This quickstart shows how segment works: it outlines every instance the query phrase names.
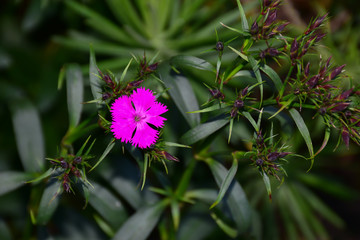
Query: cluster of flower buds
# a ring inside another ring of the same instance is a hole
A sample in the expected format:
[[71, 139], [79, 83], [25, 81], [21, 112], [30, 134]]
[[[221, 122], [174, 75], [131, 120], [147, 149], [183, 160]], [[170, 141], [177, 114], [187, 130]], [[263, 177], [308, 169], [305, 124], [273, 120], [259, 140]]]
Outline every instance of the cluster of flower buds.
[[309, 50], [312, 46], [326, 36], [327, 35], [319, 30], [320, 29], [328, 14], [326, 14], [322, 16], [319, 16], [309, 23], [309, 24], [306, 31], [298, 38], [294, 38], [293, 42], [291, 43], [290, 52], [290, 58], [292, 62], [293, 65], [295, 65], [297, 60], [301, 59]]
[[138, 71], [137, 80], [142, 80], [147, 79], [147, 77], [151, 74], [155, 72], [158, 66], [158, 63], [154, 63], [149, 65], [149, 64], [146, 59], [145, 54], [143, 58], [140, 62]]
[[222, 100], [226, 97], [225, 96], [219, 89], [215, 88], [213, 89], [209, 89], [209, 91], [211, 95], [210, 101], [214, 99], [217, 99]]
[[285, 27], [289, 24], [289, 22], [283, 21], [277, 21], [277, 15], [278, 7], [280, 3], [280, 0], [264, 0], [262, 4], [262, 8], [260, 16], [254, 21], [251, 27], [250, 32], [254, 40], [260, 40], [262, 39], [267, 40], [279, 34], [284, 31]]
[[328, 95], [331, 89], [338, 89], [333, 83], [334, 81], [343, 70], [346, 65], [342, 65], [337, 67], [331, 67], [331, 56], [326, 62], [326, 63], [319, 67], [319, 71], [314, 75], [310, 77], [310, 63], [308, 63], [302, 71], [302, 75], [301, 79], [297, 80], [297, 79], [293, 80], [298, 83], [294, 85], [294, 94], [301, 95], [315, 99], [315, 100], [320, 99], [325, 95], [325, 99], [329, 99]]
[[162, 159], [166, 159], [166, 160], [179, 162], [179, 159], [178, 158], [163, 150], [158, 149], [154, 149], [153, 152], [153, 157], [158, 160]]
[[82, 174], [81, 170], [85, 166], [91, 166], [84, 160], [90, 158], [89, 156], [79, 156], [69, 155], [65, 157], [60, 157], [55, 159], [51, 159], [50, 162], [53, 166], [54, 168], [59, 170], [61, 173], [58, 177], [58, 178], [60, 182], [61, 180], [63, 189], [67, 192], [73, 191], [71, 187], [71, 178], [73, 178], [78, 179], [83, 177]]
[[268, 175], [271, 175], [275, 177], [280, 180], [278, 173], [280, 171], [284, 171], [279, 161], [282, 160], [286, 156], [290, 154], [290, 152], [285, 152], [283, 147], [278, 148], [275, 144], [271, 146], [267, 146], [268, 139], [264, 139], [261, 129], [257, 134], [250, 157], [254, 165], [261, 171], [262, 171]]
[[234, 102], [232, 108], [230, 112], [231, 118], [235, 118], [238, 114], [239, 109], [243, 108], [244, 106], [244, 102], [246, 97], [250, 94], [248, 90], [248, 87], [247, 87], [242, 90], [242, 91], [238, 93], [238, 96]]
[[140, 61], [137, 75], [136, 79], [129, 82], [123, 83], [116, 81], [114, 76], [110, 76], [109, 74], [104, 74], [98, 69], [99, 74], [101, 78], [105, 83], [104, 87], [104, 91], [102, 95], [102, 100], [105, 101], [114, 99], [122, 95], [126, 94], [126, 95], [130, 94], [133, 90], [141, 85], [144, 81], [144, 80], [148, 78], [150, 74], [154, 73], [157, 69], [158, 63], [155, 63], [150, 65], [148, 64], [145, 55]]

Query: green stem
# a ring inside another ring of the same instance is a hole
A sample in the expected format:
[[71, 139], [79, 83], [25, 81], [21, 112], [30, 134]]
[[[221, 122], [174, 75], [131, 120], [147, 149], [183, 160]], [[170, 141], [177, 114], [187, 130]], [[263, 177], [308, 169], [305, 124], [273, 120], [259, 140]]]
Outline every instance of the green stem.
[[283, 85], [279, 93], [279, 101], [282, 97], [284, 92], [288, 81], [294, 68], [294, 65], [291, 65], [291, 66], [285, 80], [284, 81]]
[[192, 159], [189, 165], [188, 165], [186, 170], [182, 176], [179, 184], [177, 189], [176, 190], [175, 195], [179, 197], [183, 197], [187, 189], [196, 165], [197, 161], [194, 159]]

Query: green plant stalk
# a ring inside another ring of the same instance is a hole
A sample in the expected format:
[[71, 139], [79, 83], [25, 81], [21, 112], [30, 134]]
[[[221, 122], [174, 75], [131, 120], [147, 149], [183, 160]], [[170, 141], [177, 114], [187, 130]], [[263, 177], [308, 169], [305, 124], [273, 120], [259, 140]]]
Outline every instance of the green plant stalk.
[[191, 179], [191, 177], [194, 171], [197, 161], [193, 158], [187, 167], [187, 168], [183, 175], [182, 176], [177, 189], [176, 188], [175, 194], [178, 198], [182, 198], [184, 195]]
[[280, 100], [282, 97], [286, 87], [287, 83], [294, 68], [294, 65], [291, 65], [291, 66], [285, 79], [282, 87], [279, 93], [279, 95], [278, 99]]

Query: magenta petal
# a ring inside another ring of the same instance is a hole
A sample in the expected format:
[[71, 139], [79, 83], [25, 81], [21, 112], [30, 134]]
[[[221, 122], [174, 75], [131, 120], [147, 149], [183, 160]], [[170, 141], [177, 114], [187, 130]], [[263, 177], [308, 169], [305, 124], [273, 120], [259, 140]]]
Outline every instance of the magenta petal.
[[153, 129], [149, 125], [144, 122], [137, 124], [137, 128], [134, 136], [131, 141], [134, 146], [142, 148], [146, 148], [151, 146], [151, 145], [155, 143], [158, 137], [158, 131]]
[[160, 103], [156, 102], [157, 103], [154, 103], [152, 107], [148, 110], [146, 114], [147, 114], [146, 122], [147, 122], [154, 125], [156, 127], [162, 127], [166, 118], [164, 118], [160, 116], [159, 115], [169, 110], [165, 106]]
[[132, 121], [129, 119], [120, 119], [118, 120], [113, 122], [111, 126], [111, 130], [114, 134], [114, 136], [116, 139], [120, 139], [121, 141], [126, 143], [130, 141], [132, 137], [134, 131], [136, 127], [136, 124]]
[[126, 96], [122, 96], [117, 99], [116, 99], [112, 105], [110, 110], [112, 114], [113, 120], [116, 121], [119, 119], [129, 118], [135, 111], [131, 103], [131, 101], [130, 97]]
[[138, 88], [137, 90], [136, 88], [131, 96], [131, 99], [134, 104], [136, 111], [139, 113], [143, 112], [152, 107], [156, 100], [155, 96], [154, 95], [151, 90], [143, 88]]
[[123, 142], [129, 142], [136, 127], [136, 124], [133, 119], [133, 114], [134, 116], [135, 111], [128, 96], [121, 96], [120, 98], [116, 99], [114, 103], [112, 105], [110, 110], [113, 119], [111, 127], [111, 130], [114, 134], [115, 139], [119, 139]]

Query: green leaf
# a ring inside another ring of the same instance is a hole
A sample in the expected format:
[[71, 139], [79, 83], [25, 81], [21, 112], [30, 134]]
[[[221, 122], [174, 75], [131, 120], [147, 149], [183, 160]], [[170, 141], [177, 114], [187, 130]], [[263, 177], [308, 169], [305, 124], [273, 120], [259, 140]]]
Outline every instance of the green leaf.
[[180, 75], [175, 74], [171, 69], [167, 62], [165, 62], [159, 66], [159, 70], [160, 78], [168, 89], [171, 96], [177, 107], [188, 123], [192, 128], [200, 123], [200, 116], [198, 113], [190, 114], [186, 113], [199, 110], [198, 102], [192, 87], [188, 79]]
[[279, 76], [272, 68], [267, 65], [261, 65], [260, 67], [261, 71], [263, 71], [273, 82], [277, 91], [280, 92], [281, 88], [282, 88], [283, 84], [280, 77]]
[[102, 33], [106, 36], [114, 40], [130, 45], [134, 45], [134, 43], [133, 39], [120, 28], [109, 20], [103, 17], [99, 14], [84, 5], [83, 5], [71, 0], [64, 1], [68, 7], [87, 18], [87, 23], [96, 30]]
[[[95, 54], [92, 46], [90, 46], [90, 56], [89, 75], [90, 85], [93, 97], [95, 98], [93, 99], [101, 99], [102, 97], [101, 79], [99, 78], [98, 74], [98, 68], [96, 64]], [[98, 104], [98, 109], [100, 106], [100, 104]]]
[[36, 219], [36, 223], [40, 225], [44, 225], [50, 220], [59, 204], [60, 196], [62, 192], [61, 182], [56, 179], [52, 179], [47, 185], [44, 191], [40, 202], [38, 211]]
[[293, 108], [289, 110], [291, 116], [295, 122], [296, 125], [305, 141], [306, 144], [308, 148], [308, 150], [310, 154], [311, 165], [309, 170], [311, 169], [314, 162], [314, 153], [313, 146], [309, 131], [303, 119], [300, 114], [296, 109]]
[[248, 32], [249, 30], [249, 24], [248, 24], [246, 16], [243, 8], [240, 2], [240, 0], [237, 0], [237, 4], [239, 9], [240, 15], [242, 26], [242, 28], [243, 30]]
[[143, 172], [142, 173], [142, 181], [141, 190], [143, 190], [145, 185], [146, 177], [149, 161], [148, 162], [149, 158], [149, 154], [147, 153], [145, 153], [144, 156]]
[[163, 142], [165, 146], [170, 147], [176, 147], [187, 148], [191, 148], [191, 146], [180, 144], [177, 143], [164, 141], [165, 142]]
[[201, 124], [191, 129], [187, 132], [181, 137], [181, 141], [185, 143], [186, 144], [191, 145], [207, 137], [213, 133], [220, 129], [224, 126], [229, 123], [230, 119], [219, 119], [212, 121]]
[[318, 151], [314, 154], [314, 156], [318, 155], [325, 147], [327, 144], [330, 137], [331, 129], [329, 126], [326, 126], [325, 131], [323, 142], [321, 146]]
[[210, 210], [211, 209], [217, 205], [223, 198], [226, 192], [228, 191], [229, 187], [233, 180], [236, 174], [238, 167], [238, 161], [234, 156], [232, 166], [229, 170], [220, 187], [219, 193], [217, 198], [215, 202], [210, 206]]
[[213, 212], [210, 214], [211, 216], [219, 227], [226, 233], [229, 237], [234, 238], [237, 236], [237, 231], [238, 230], [234, 229], [228, 225], [222, 220]]
[[111, 151], [115, 144], [115, 139], [111, 139], [111, 140], [108, 145], [107, 147], [97, 162], [90, 170], [91, 171], [97, 167], [105, 158], [109, 153]]
[[127, 218], [127, 213], [124, 208], [120, 200], [115, 196], [108, 190], [102, 186], [96, 183], [92, 182], [94, 188], [90, 188], [89, 204], [107, 221], [113, 229], [117, 229], [124, 223]]
[[248, 56], [247, 56], [241, 52], [230, 46], [228, 46], [228, 47], [243, 59], [248, 62], [249, 60]]
[[29, 180], [30, 176], [30, 174], [21, 172], [9, 171], [5, 171], [7, 172], [1, 172], [0, 175], [0, 183], [1, 181], [0, 190], [0, 196], [5, 194], [18, 188], [25, 185], [26, 181]]
[[53, 173], [54, 173], [55, 170], [53, 168], [49, 168], [48, 170], [39, 176], [34, 179], [28, 181], [25, 183], [31, 183], [40, 181], [48, 177]]
[[[230, 187], [226, 201], [230, 209], [230, 211], [236, 224], [239, 234], [243, 233], [248, 230], [251, 222], [251, 207], [248, 201], [245, 193], [241, 186], [237, 181], [233, 181]], [[228, 171], [223, 165], [212, 159], [208, 159], [207, 162], [213, 175], [218, 186], [220, 187], [224, 181], [227, 175]]]
[[69, 128], [73, 128], [76, 127], [80, 120], [83, 104], [83, 93], [84, 95], [82, 72], [80, 66], [77, 64], [66, 65], [66, 73], [67, 95], [67, 101], [69, 116]]
[[115, 235], [113, 240], [143, 240], [147, 239], [149, 235], [155, 227], [160, 218], [160, 217], [163, 212], [165, 208], [169, 203], [166, 201], [162, 201], [154, 205], [146, 206], [141, 208], [126, 221]]
[[248, 119], [248, 120], [251, 124], [257, 133], [258, 131], [259, 133], [260, 128], [259, 130], [257, 123], [256, 122], [249, 112], [242, 111], [244, 112], [240, 113], [246, 118]]
[[0, 239], [5, 240], [10, 240], [14, 238], [11, 236], [11, 232], [9, 228], [8, 223], [2, 218], [0, 218]]
[[267, 174], [263, 171], [261, 171], [260, 174], [262, 175], [264, 184], [265, 184], [265, 187], [267, 191], [270, 201], [272, 200], [272, 196], [271, 185], [270, 180]]
[[259, 68], [259, 66], [257, 62], [254, 58], [253, 56], [248, 56], [249, 62], [252, 67], [253, 70], [256, 78], [259, 84], [260, 90], [260, 106], [262, 105], [263, 97], [263, 87], [261, 74]]
[[186, 66], [201, 70], [204, 70], [216, 73], [216, 68], [211, 64], [205, 60], [203, 59], [192, 56], [178, 56], [171, 58], [170, 63], [170, 64], [175, 66], [176, 67], [181, 67]]
[[10, 106], [12, 111], [12, 119], [15, 133], [17, 148], [25, 171], [30, 172], [37, 172], [41, 171], [44, 165], [45, 159], [45, 149], [43, 135], [40, 118], [37, 109], [31, 104], [29, 100], [23, 98], [23, 99], [14, 100]]
[[215, 111], [223, 108], [227, 107], [227, 105], [223, 103], [219, 103], [221, 104], [215, 104], [211, 106], [200, 110], [189, 112], [187, 113], [203, 113]]
[[58, 90], [61, 90], [65, 77], [65, 67], [63, 66], [60, 70], [58, 78]]
[[174, 226], [174, 228], [177, 232], [180, 222], [180, 209], [179, 202], [178, 202], [174, 200], [171, 203], [171, 210], [172, 218]]

